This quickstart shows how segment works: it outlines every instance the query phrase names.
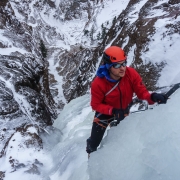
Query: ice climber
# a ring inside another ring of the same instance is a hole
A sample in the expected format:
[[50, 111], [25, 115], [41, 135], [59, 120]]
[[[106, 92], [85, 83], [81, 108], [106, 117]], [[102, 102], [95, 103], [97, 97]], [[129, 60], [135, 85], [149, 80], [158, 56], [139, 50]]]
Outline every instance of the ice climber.
[[103, 55], [103, 59], [104, 65], [101, 65], [97, 71], [96, 76], [91, 85], [91, 105], [93, 110], [95, 110], [95, 115], [92, 126], [91, 135], [87, 140], [87, 145], [86, 150], [88, 154], [93, 153], [91, 152], [96, 151], [103, 137], [105, 131], [109, 123], [116, 119], [118, 124], [123, 120], [128, 113], [127, 107], [132, 102], [133, 93], [135, 93], [139, 99], [143, 100], [147, 100], [149, 104], [154, 104], [152, 103], [157, 102], [160, 104], [164, 104], [167, 102], [167, 98], [162, 94], [154, 93], [150, 94], [143, 83], [142, 79], [135, 69], [126, 66], [127, 64], [127, 58], [123, 50], [119, 47], [115, 46], [111, 46], [104, 51]]

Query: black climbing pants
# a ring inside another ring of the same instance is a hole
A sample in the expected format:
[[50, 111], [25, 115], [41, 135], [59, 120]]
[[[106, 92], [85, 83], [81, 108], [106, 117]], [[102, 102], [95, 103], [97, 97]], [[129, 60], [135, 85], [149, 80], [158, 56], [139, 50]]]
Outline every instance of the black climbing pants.
[[100, 113], [96, 112], [94, 121], [92, 126], [91, 135], [90, 140], [91, 138], [91, 145], [93, 148], [97, 148], [101, 142], [102, 139], [107, 127], [109, 123], [113, 121], [113, 116], [101, 114], [98, 117], [98, 114]]

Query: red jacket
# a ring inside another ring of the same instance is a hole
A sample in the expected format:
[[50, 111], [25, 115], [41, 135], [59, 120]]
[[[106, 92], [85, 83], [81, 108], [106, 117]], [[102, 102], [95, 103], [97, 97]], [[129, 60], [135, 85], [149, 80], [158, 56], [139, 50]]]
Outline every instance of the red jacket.
[[121, 78], [120, 82], [116, 88], [106, 96], [105, 95], [107, 92], [111, 90], [116, 83], [115, 83], [108, 81], [104, 76], [103, 78], [97, 77], [94, 80], [91, 85], [91, 103], [92, 109], [103, 114], [110, 115], [112, 115], [112, 109], [115, 108], [119, 108], [126, 109], [129, 104], [132, 100], [133, 94], [134, 92], [138, 97], [139, 99], [143, 100], [147, 100], [149, 104], [153, 104], [154, 103], [151, 99], [151, 95], [147, 90], [145, 86], [142, 82], [142, 80], [139, 74], [133, 68], [127, 67], [126, 70], [125, 77]]

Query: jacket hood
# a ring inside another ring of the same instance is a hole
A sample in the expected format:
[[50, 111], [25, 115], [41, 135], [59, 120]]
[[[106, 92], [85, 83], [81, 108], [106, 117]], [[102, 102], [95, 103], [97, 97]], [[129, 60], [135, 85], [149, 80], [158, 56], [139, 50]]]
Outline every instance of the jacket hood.
[[101, 78], [105, 77], [108, 81], [113, 82], [118, 82], [118, 80], [115, 80], [111, 78], [109, 72], [109, 68], [113, 65], [106, 64], [105, 65], [101, 65], [98, 69], [96, 75]]

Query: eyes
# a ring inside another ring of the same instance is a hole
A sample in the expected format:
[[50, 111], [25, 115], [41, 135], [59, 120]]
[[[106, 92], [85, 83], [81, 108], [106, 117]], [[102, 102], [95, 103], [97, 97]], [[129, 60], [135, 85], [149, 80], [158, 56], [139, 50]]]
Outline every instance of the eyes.
[[127, 61], [124, 61], [124, 62], [120, 64], [121, 63], [113, 63], [113, 65], [112, 66], [116, 69], [123, 67], [126, 67], [127, 63]]

